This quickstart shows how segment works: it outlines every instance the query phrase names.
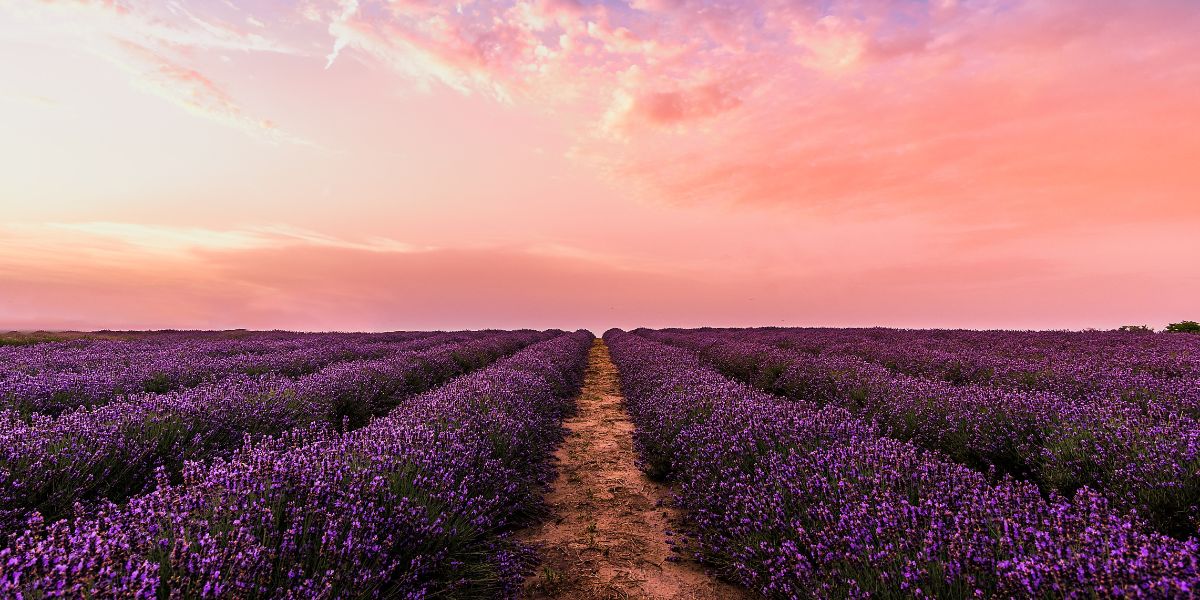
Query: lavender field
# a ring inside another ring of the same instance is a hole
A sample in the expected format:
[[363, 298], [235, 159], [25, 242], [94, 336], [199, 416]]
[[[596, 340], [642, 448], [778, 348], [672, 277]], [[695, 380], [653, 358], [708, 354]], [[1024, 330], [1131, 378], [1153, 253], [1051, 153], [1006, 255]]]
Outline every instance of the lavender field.
[[620, 370], [646, 468], [678, 482], [678, 501], [692, 518], [684, 546], [726, 577], [771, 597], [1192, 597], [1197, 591], [1198, 431], [1194, 413], [1200, 344], [1196, 336], [803, 329], [707, 330], [619, 331], [606, 334]]
[[264, 334], [237, 339], [199, 335], [169, 335], [136, 342], [77, 341], [10, 348], [4, 352], [1, 476], [4, 546], [0, 553], [0, 597], [321, 597], [416, 596], [435, 591], [484, 596], [510, 590], [527, 556], [506, 535], [510, 522], [535, 505], [548, 470], [547, 457], [561, 435], [558, 424], [578, 383], [591, 333], [488, 331], [367, 335]]
[[125, 598], [659, 597], [668, 598], [1190, 598], [1200, 593], [1200, 336], [1127, 332], [1023, 332], [865, 329], [705, 329], [566, 332], [551, 330], [314, 334], [275, 332], [164, 332], [110, 339], [83, 337], [0, 348], [0, 598]]
[[1200, 320], [1200, 0], [0, 0], [0, 600], [473, 600], [841, 600], [845, 599], [1200, 600]]

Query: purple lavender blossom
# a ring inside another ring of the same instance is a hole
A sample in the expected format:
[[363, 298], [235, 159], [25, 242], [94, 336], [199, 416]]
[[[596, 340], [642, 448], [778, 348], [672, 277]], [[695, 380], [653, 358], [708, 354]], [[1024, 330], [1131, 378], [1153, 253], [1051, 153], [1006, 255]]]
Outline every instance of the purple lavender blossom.
[[551, 472], [548, 458], [562, 436], [561, 421], [580, 382], [591, 334], [578, 332], [538, 342], [508, 357], [399, 404], [388, 414], [352, 432], [303, 428], [244, 446], [228, 458], [184, 465], [181, 484], [161, 480], [155, 490], [119, 506], [107, 502], [76, 519], [47, 522], [36, 515], [0, 554], [0, 597], [422, 597], [437, 593], [468, 595], [513, 595], [529, 552], [509, 538], [509, 530], [540, 501], [541, 491]]
[[730, 380], [704, 364], [695, 353], [615, 330], [605, 335], [621, 375], [623, 392], [636, 427], [635, 442], [648, 472], [677, 482], [677, 501], [689, 519], [690, 535], [700, 555], [723, 575], [769, 597], [791, 598], [864, 597], [904, 598], [919, 597], [1191, 597], [1200, 578], [1196, 540], [1181, 541], [1147, 531], [1086, 488], [1069, 499], [1008, 478], [991, 483], [985, 475], [907, 443], [886, 437], [880, 427], [838, 406], [784, 399]]

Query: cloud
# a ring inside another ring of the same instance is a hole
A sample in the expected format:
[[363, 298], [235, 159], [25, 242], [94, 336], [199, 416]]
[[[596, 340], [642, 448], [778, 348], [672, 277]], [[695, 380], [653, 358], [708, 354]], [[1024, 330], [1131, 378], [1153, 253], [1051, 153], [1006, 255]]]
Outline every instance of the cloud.
[[[870, 14], [856, 22], [840, 16], [799, 16], [785, 28], [793, 34], [784, 45], [765, 48], [738, 72], [743, 79], [735, 112], [695, 111], [708, 117], [681, 129], [672, 119], [627, 119], [621, 144], [582, 142], [578, 155], [607, 172], [613, 181], [653, 202], [772, 206], [831, 214], [922, 212], [939, 219], [1061, 224], [1076, 220], [1110, 223], [1119, 220], [1200, 218], [1194, 206], [1185, 207], [1185, 190], [1200, 187], [1200, 175], [1184, 163], [1200, 156], [1200, 113], [1187, 107], [1200, 93], [1200, 72], [1189, 58], [1200, 51], [1200, 39], [1183, 33], [1200, 22], [1195, 12], [1178, 3], [1154, 5], [1112, 2], [1091, 8], [1018, 2], [1003, 11], [965, 5], [939, 8], [902, 27]], [[617, 97], [618, 115], [687, 115], [685, 96], [662, 95], [660, 105], [629, 94]], [[712, 54], [699, 54], [697, 67], [713, 68]], [[802, 45], [794, 58], [784, 51]]]
[[343, 49], [350, 43], [351, 39], [349, 28], [349, 22], [358, 10], [358, 0], [342, 0], [340, 13], [333, 20], [329, 26], [330, 33], [334, 38], [333, 48], [326, 58], [326, 70], [331, 68]]
[[464, 94], [479, 93], [504, 102], [511, 101], [511, 88], [521, 87], [525, 78], [537, 78], [542, 67], [553, 58], [554, 52], [536, 35], [544, 24], [522, 4], [502, 7], [485, 3], [471, 7], [482, 11], [485, 16], [470, 16], [447, 3], [385, 3], [350, 0], [339, 0], [335, 10], [330, 11], [329, 32], [333, 39], [332, 49], [327, 56], [326, 68], [331, 67], [347, 48], [355, 50], [359, 55], [384, 65], [424, 90], [438, 83]]
[[235, 101], [232, 95], [199, 69], [186, 63], [194, 61], [196, 51], [265, 52], [279, 54], [303, 54], [289, 45], [214, 18], [202, 18], [178, 3], [138, 3], [115, 0], [17, 0], [0, 8], [21, 19], [30, 27], [41, 31], [44, 39], [59, 38], [72, 45], [78, 45], [110, 62], [128, 73], [135, 87], [173, 103], [193, 114], [224, 124], [266, 141], [308, 145], [315, 144], [282, 130], [272, 119], [253, 116]]
[[858, 66], [866, 51], [869, 41], [868, 34], [855, 28], [842, 19], [834, 15], [825, 15], [812, 24], [799, 25], [793, 33], [793, 42], [808, 51], [801, 60], [802, 64], [813, 69], [834, 73], [848, 71]]
[[[48, 136], [39, 122], [24, 128], [25, 166], [79, 165], [59, 181], [35, 169], [9, 186], [27, 201], [18, 214], [51, 221], [72, 213], [116, 221], [145, 217], [222, 224], [209, 229], [107, 222], [71, 223], [0, 231], [0, 280], [8, 318], [113, 319], [140, 289], [154, 302], [185, 307], [178, 325], [237, 321], [274, 326], [453, 326], [455, 318], [579, 317], [609, 310], [653, 324], [733, 320], [897, 324], [1094, 324], [1139, 309], [1139, 321], [1169, 318], [1195, 296], [1200, 146], [1199, 14], [1190, 1], [1057, 3], [1031, 0], [960, 2], [736, 0], [479, 0], [457, 3], [410, 0], [310, 0], [298, 6], [256, 7], [257, 27], [232, 3], [4, 2], [5, 36], [93, 51], [121, 66], [136, 86], [209, 121], [267, 140], [304, 143], [265, 116], [289, 115], [342, 140], [348, 149], [330, 160], [242, 148], [200, 156], [229, 140], [207, 139], [166, 170], [145, 142], [136, 159], [117, 165], [106, 135], [65, 120]], [[349, 237], [280, 225], [242, 226], [241, 219], [270, 221], [287, 209], [296, 221], [384, 235]], [[5, 93], [15, 118], [57, 116], [34, 110], [38, 89]], [[302, 92], [304, 102], [272, 108], [270, 102]], [[397, 86], [430, 90], [429, 96], [392, 95]], [[99, 104], [88, 116], [120, 115]]]
[[1170, 212], [1179, 210], [1179, 192], [1200, 185], [1179, 160], [1200, 153], [1200, 113], [1188, 109], [1189, 99], [1200, 95], [1200, 73], [1190, 58], [1200, 52], [1199, 15], [1188, 2], [1137, 3], [1112, 0], [1085, 6], [1024, 0], [1002, 3], [909, 3], [886, 0], [798, 3], [781, 1], [643, 0], [627, 4], [560, 0], [472, 2], [463, 11], [447, 3], [342, 0], [329, 25], [334, 41], [330, 59], [351, 51], [361, 60], [380, 63], [421, 88], [437, 86], [552, 111], [575, 138], [575, 156], [651, 202], [781, 206], [813, 211], [944, 211], [946, 217], [1039, 219], [1045, 217], [1034, 197], [1058, 197], [1077, 205], [1092, 200], [1105, 219], [1128, 217], [1128, 198]]
[[613, 93], [613, 101], [603, 119], [601, 129], [610, 137], [625, 140], [646, 126], [663, 127], [688, 127], [701, 120], [738, 108], [743, 103], [733, 90], [733, 86], [725, 82], [715, 81], [699, 85], [676, 88], [664, 91], [635, 91], [620, 89]]
[[316, 145], [311, 142], [283, 131], [272, 120], [251, 116], [221, 87], [198, 70], [180, 65], [147, 47], [123, 40], [119, 44], [120, 51], [109, 59], [131, 75], [136, 86], [143, 90], [173, 103], [192, 113], [242, 131], [252, 136], [271, 142], [282, 142], [301, 145]]
[[305, 55], [306, 53], [293, 45], [266, 35], [257, 29], [248, 29], [214, 15], [201, 15], [189, 10], [181, 2], [150, 2], [134, 0], [10, 0], [0, 7], [11, 15], [21, 18], [43, 30], [88, 41], [112, 37], [163, 48], [261, 52], [283, 55]]
[[[295, 14], [261, 15], [265, 27], [246, 25], [246, 15], [212, 6], [79, 0], [72, 2], [16, 2], [17, 13], [52, 12], [51, 27], [81, 36], [122, 39], [145, 50], [130, 70], [139, 86], [193, 112], [264, 139], [301, 143], [305, 141], [235, 102], [234, 95], [196, 63], [199, 52], [219, 50], [289, 54], [320, 60], [330, 69], [347, 59], [382, 68], [419, 90], [447, 89], [544, 114], [573, 139], [573, 155], [651, 201], [680, 205], [698, 202], [867, 210], [889, 205], [900, 211], [950, 205], [975, 207], [1001, 214], [1024, 211], [1029, 198], [1058, 192], [1076, 198], [1096, 195], [1107, 211], [1129, 192], [1156, 206], [1177, 204], [1169, 196], [1199, 183], [1167, 165], [1196, 153], [1200, 119], [1185, 104], [1200, 93], [1200, 73], [1190, 58], [1200, 52], [1200, 16], [1186, 0], [1145, 3], [1111, 0], [1084, 5], [1033, 1], [912, 3], [895, 0], [839, 0], [807, 4], [781, 0], [640, 0], [624, 3], [571, 0], [481, 0], [463, 3], [369, 0], [312, 0], [295, 8]], [[119, 51], [110, 51], [114, 61], [131, 61]], [[1150, 175], [1148, 189], [1137, 188]]]
[[213, 229], [132, 223], [106, 222], [60, 223], [11, 225], [6, 228], [10, 234], [21, 233], [28, 235], [50, 235], [52, 240], [55, 232], [67, 232], [89, 236], [95, 241], [119, 243], [140, 251], [156, 254], [182, 255], [199, 251], [225, 251], [276, 248], [311, 247], [336, 248], [375, 253], [401, 253], [431, 250], [383, 237], [374, 237], [359, 241], [345, 239], [302, 228], [282, 224], [264, 225], [231, 229]]
[[[784, 324], [938, 326], [1116, 326], [1130, 319], [1160, 324], [1186, 313], [1200, 288], [1200, 278], [1182, 275], [1176, 265], [1146, 262], [1156, 256], [1194, 255], [1200, 248], [1190, 227], [1123, 227], [1034, 241], [1007, 238], [1003, 229], [931, 244], [924, 260], [908, 247], [893, 246], [888, 261], [865, 260], [845, 252], [837, 265], [822, 261], [819, 245], [791, 257], [806, 268], [774, 264], [775, 269], [760, 269], [747, 262], [689, 270], [668, 264], [632, 266], [627, 257], [558, 244], [506, 245], [412, 248], [391, 240], [346, 240], [310, 231], [270, 225], [221, 231], [111, 222], [0, 227], [0, 327], [156, 328], [160, 327], [346, 329], [497, 327], [575, 327]], [[862, 245], [876, 255], [897, 239], [863, 239]], [[137, 311], [130, 310], [130, 298], [137, 298]], [[1098, 245], [1096, 234], [1111, 240]]]
[[683, 90], [651, 93], [640, 97], [635, 103], [633, 110], [643, 118], [655, 123], [667, 124], [714, 115], [737, 107], [741, 101], [718, 83], [711, 83], [699, 87]]
[[[443, 248], [416, 247], [391, 239], [346, 240], [307, 230], [275, 225], [226, 230], [103, 222], [11, 225], [0, 228], [0, 291], [7, 300], [0, 307], [0, 328], [36, 323], [41, 327], [268, 327], [366, 329], [509, 326], [578, 326], [587, 315], [603, 315], [616, 307], [633, 308], [637, 301], [623, 293], [614, 298], [608, 290], [637, 289], [676, 297], [689, 292], [699, 297], [712, 286], [702, 279], [632, 266], [617, 257], [556, 244]], [[129, 297], [138, 297], [139, 311], [128, 311]], [[695, 306], [711, 306], [717, 298], [695, 300]]]
[[26, 94], [10, 92], [0, 92], [0, 100], [10, 102], [21, 103], [22, 105], [45, 109], [54, 107], [59, 103], [51, 98], [36, 94]]

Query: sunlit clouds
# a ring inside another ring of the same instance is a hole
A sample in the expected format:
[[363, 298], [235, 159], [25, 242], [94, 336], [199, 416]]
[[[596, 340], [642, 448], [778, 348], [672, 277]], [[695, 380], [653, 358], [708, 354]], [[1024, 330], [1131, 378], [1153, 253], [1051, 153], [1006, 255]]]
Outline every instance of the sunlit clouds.
[[[231, 93], [200, 71], [184, 64], [188, 57], [198, 52], [254, 52], [291, 53], [296, 51], [284, 43], [269, 40], [245, 27], [202, 19], [179, 3], [134, 5], [115, 0], [43, 0], [27, 2], [16, 0], [4, 3], [16, 27], [30, 27], [42, 34], [36, 37], [49, 43], [81, 47], [110, 62], [124, 73], [132, 86], [160, 97], [194, 114], [240, 130], [264, 140], [309, 143], [282, 131], [268, 118], [246, 114]], [[31, 32], [21, 35], [27, 40], [35, 38]]]
[[[360, 0], [258, 1], [0, 0], [0, 78], [0, 170], [1, 327], [55, 323], [82, 326], [262, 326], [364, 328], [458, 326], [470, 314], [474, 325], [496, 325], [839, 324], [1078, 327], [1173, 319], [1199, 291], [1200, 127], [1200, 12], [1191, 1], [1066, 3], [1031, 0], [840, 1], [558, 0], [444, 2]], [[120, 302], [146, 285], [159, 309], [137, 311]]]

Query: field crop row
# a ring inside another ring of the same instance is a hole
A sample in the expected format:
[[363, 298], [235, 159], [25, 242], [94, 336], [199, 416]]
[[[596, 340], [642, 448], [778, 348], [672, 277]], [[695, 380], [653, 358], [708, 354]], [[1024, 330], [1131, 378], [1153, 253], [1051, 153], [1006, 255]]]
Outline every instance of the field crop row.
[[336, 597], [512, 594], [519, 583], [528, 552], [507, 536], [512, 525], [537, 506], [550, 470], [547, 459], [562, 435], [561, 420], [581, 379], [591, 335], [580, 331], [536, 343], [511, 356], [402, 403], [385, 416], [351, 432], [304, 430], [241, 448], [228, 459], [186, 465], [181, 484], [161, 483], [156, 489], [121, 506], [106, 504], [72, 520], [41, 522], [36, 519], [0, 553], [0, 595], [7, 597]]
[[1189, 597], [1200, 575], [1196, 540], [1181, 541], [1147, 530], [1086, 488], [1067, 498], [1006, 477], [994, 482], [981, 473], [906, 442], [885, 437], [879, 427], [838, 406], [780, 398], [724, 377], [691, 351], [614, 330], [606, 335], [636, 429], [635, 440], [648, 472], [677, 482], [679, 503], [689, 522], [681, 547], [693, 549], [721, 574], [769, 597], [965, 598], [970, 597]]
[[294, 377], [314, 372], [327, 365], [341, 361], [384, 357], [395, 352], [420, 350], [474, 338], [478, 334], [471, 332], [439, 333], [372, 338], [359, 334], [292, 334], [290, 338], [278, 335], [252, 340], [190, 339], [176, 336], [124, 342], [78, 340], [5, 349], [0, 366], [0, 407], [27, 415], [35, 413], [56, 414], [82, 406], [93, 406], [127, 395], [143, 393], [161, 393], [195, 386], [231, 375], [254, 375], [273, 373]]
[[927, 330], [766, 328], [734, 330], [706, 330], [709, 334], [735, 333], [740, 341], [762, 343], [815, 355], [852, 355], [904, 374], [940, 380], [956, 385], [987, 385], [1025, 391], [1046, 391], [1070, 398], [1120, 399], [1200, 418], [1200, 337], [1184, 335], [1093, 332], [934, 331]]
[[739, 332], [645, 332], [641, 335], [700, 351], [701, 357], [724, 373], [769, 392], [808, 402], [836, 405], [879, 425], [886, 435], [946, 454], [950, 459], [983, 471], [993, 470], [1037, 483], [1042, 488], [1069, 496], [1087, 486], [1160, 531], [1183, 539], [1200, 533], [1200, 423], [1192, 417], [1156, 406], [1105, 396], [1074, 398], [1048, 392], [979, 385], [953, 385], [942, 380], [898, 374], [852, 355], [827, 353], [817, 355], [741, 339]]
[[472, 339], [439, 345], [421, 352], [399, 352], [383, 358], [336, 363], [294, 380], [277, 375], [228, 377], [218, 382], [164, 394], [145, 394], [91, 408], [80, 408], [55, 417], [36, 415], [28, 421], [13, 412], [0, 412], [0, 534], [17, 530], [32, 511], [49, 521], [71, 515], [76, 503], [104, 499], [119, 502], [149, 490], [159, 477], [177, 481], [187, 461], [201, 461], [229, 454], [249, 438], [253, 440], [317, 423], [343, 429], [360, 427], [372, 415], [386, 413], [402, 399], [434, 387], [458, 375], [479, 368], [552, 334], [525, 331], [474, 334]]

